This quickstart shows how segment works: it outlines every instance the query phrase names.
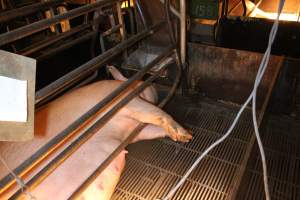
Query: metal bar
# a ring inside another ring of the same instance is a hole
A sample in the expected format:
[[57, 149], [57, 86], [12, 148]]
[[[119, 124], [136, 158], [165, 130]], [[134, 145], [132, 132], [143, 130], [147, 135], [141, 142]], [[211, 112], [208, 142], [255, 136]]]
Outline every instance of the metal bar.
[[121, 25], [120, 32], [123, 41], [125, 40], [127, 36], [126, 37], [126, 33], [124, 21], [122, 13], [121, 4], [120, 2], [117, 2], [116, 7], [117, 7], [117, 11], [118, 21], [119, 25]]
[[135, 27], [134, 18], [134, 14], [130, 7], [126, 8], [123, 8], [123, 10], [126, 10], [129, 14], [130, 28], [131, 34], [135, 34]]
[[97, 2], [92, 4], [88, 4], [72, 10], [68, 12], [58, 15], [57, 15], [50, 19], [46, 19], [21, 27], [10, 32], [5, 33], [0, 35], [0, 46], [4, 45], [6, 44], [17, 40], [45, 29], [52, 25], [54, 25], [58, 23], [63, 20], [66, 20], [74, 18], [86, 13], [91, 12], [96, 10], [100, 7], [107, 6], [119, 1], [121, 0], [100, 0]]
[[253, 9], [249, 11], [249, 14], [248, 12], [247, 16], [251, 16], [251, 15], [253, 12], [254, 11], [259, 7], [263, 0], [258, 0], [260, 1], [256, 4], [255, 5]]
[[221, 14], [221, 17], [225, 16], [225, 8], [226, 0], [222, 0]]
[[226, 4], [225, 5], [225, 16], [229, 15], [228, 14], [229, 2], [229, 0], [225, 0]]
[[135, 5], [138, 13], [140, 17], [142, 23], [145, 28], [147, 28], [148, 24], [146, 19], [144, 15], [144, 10], [141, 4], [141, 1], [139, 0], [135, 0]]
[[186, 26], [187, 28], [186, 21], [186, 0], [180, 0], [180, 56], [183, 67], [185, 68], [186, 64]]
[[[125, 25], [122, 12], [121, 3], [119, 2], [117, 2], [116, 6], [117, 12], [118, 22], [120, 26], [121, 24], [120, 30], [119, 28], [121, 36], [122, 37], [122, 41], [126, 40], [127, 37], [126, 32]], [[128, 56], [127, 51], [127, 47], [124, 51], [123, 56], [125, 60], [126, 60]]]
[[242, 0], [243, 12], [243, 16], [245, 17], [247, 12], [247, 8], [245, 0]]
[[48, 86], [40, 90], [36, 94], [36, 105], [54, 96], [58, 93], [69, 87], [81, 77], [97, 69], [108, 61], [112, 58], [120, 53], [125, 49], [151, 34], [159, 29], [163, 23], [161, 22], [140, 33], [122, 42], [116, 46], [106, 51], [100, 55], [94, 58], [88, 62], [64, 76], [59, 79]]
[[[177, 17], [180, 18], [180, 13], [172, 6], [170, 6], [170, 9], [173, 14]], [[165, 2], [165, 0], [160, 0], [160, 2], [164, 4]]]
[[56, 35], [51, 38], [49, 38], [45, 40], [34, 44], [19, 51], [18, 54], [20, 54], [26, 56], [31, 54], [42, 49], [55, 43], [59, 41], [60, 40], [64, 39], [73, 35], [91, 26], [90, 24], [84, 24], [77, 27], [71, 29], [70, 31]]
[[[153, 76], [139, 86], [133, 91], [114, 106], [114, 107], [101, 117], [89, 127], [73, 142], [63, 151], [50, 162], [45, 167], [26, 183], [27, 188], [30, 190], [35, 188], [37, 184], [44, 180], [54, 170], [70, 156], [77, 150], [99, 130], [113, 115], [128, 103], [149, 85], [156, 77], [156, 76]], [[168, 48], [163, 54], [159, 56], [155, 59], [145, 68], [147, 70], [141, 70], [144, 74], [148, 71], [163, 59], [169, 56], [173, 53], [172, 48]], [[16, 199], [23, 195], [23, 191], [20, 189], [9, 199]], [[136, 74], [141, 74], [140, 72]]]
[[121, 25], [119, 25], [121, 24], [117, 25], [106, 31], [101, 34], [102, 37], [105, 37], [115, 32], [121, 28]]
[[[27, 171], [33, 166], [37, 164], [43, 157], [45, 155], [49, 152], [50, 149], [55, 149], [59, 143], [60, 143], [66, 138], [74, 131], [92, 116], [96, 113], [115, 98], [123, 91], [127, 89], [137, 80], [141, 79], [151, 68], [152, 62], [150, 64], [137, 73], [127, 81], [124, 83], [101, 101], [80, 117], [50, 141], [42, 147], [34, 154], [15, 169], [14, 172], [19, 175], [23, 175]], [[0, 188], [6, 188], [13, 184], [15, 181], [13, 176], [8, 175], [0, 181]]]
[[64, 0], [50, 0], [46, 2], [42, 2], [19, 8], [0, 13], [0, 24], [10, 21], [16, 18], [25, 16], [43, 9], [59, 4], [64, 2]]
[[[85, 181], [69, 198], [70, 199], [74, 199], [78, 198], [81, 193], [100, 175], [103, 171], [124, 148], [132, 142], [132, 141], [140, 132], [147, 124], [141, 123], [131, 132], [131, 133], [107, 158], [100, 165]], [[175, 52], [176, 60], [177, 74], [176, 78], [170, 91], [166, 97], [162, 100], [158, 106], [159, 107], [161, 108], [165, 106], [165, 105], [170, 99], [174, 94], [180, 82], [181, 74], [182, 76], [182, 71], [180, 66], [181, 64], [178, 58], [178, 55], [176, 51]], [[155, 80], [155, 78], [163, 68], [163, 66], [157, 73], [152, 76]], [[165, 66], [167, 66], [169, 62], [168, 63], [167, 61]], [[147, 81], [152, 81], [148, 79]]]
[[90, 39], [98, 33], [95, 31], [82, 35], [81, 37], [80, 37], [70, 41], [61, 45], [56, 48], [49, 50], [48, 50], [43, 54], [35, 59], [39, 60], [38, 61], [47, 59], [48, 58], [60, 52], [70, 48], [74, 46]]

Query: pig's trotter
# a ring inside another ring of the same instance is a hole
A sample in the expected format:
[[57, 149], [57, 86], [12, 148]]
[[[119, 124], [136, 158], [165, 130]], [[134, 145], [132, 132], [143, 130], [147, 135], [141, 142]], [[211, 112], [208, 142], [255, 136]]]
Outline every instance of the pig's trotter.
[[181, 126], [175, 121], [171, 118], [167, 118], [164, 127], [165, 125], [168, 131], [169, 135], [169, 136], [172, 140], [177, 141], [184, 142], [188, 142], [192, 139], [192, 135], [185, 129]]

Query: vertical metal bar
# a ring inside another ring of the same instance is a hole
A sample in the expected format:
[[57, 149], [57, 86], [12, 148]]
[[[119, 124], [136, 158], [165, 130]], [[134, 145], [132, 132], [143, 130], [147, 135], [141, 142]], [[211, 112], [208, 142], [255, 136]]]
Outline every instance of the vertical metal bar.
[[[125, 41], [127, 37], [126, 35], [126, 31], [123, 17], [122, 12], [121, 4], [119, 0], [116, 4], [117, 9], [118, 21], [120, 26], [121, 24], [120, 28], [120, 32], [122, 39], [122, 41]], [[123, 57], [124, 55], [124, 59], [127, 59], [128, 56], [127, 49], [124, 52]]]
[[180, 53], [181, 61], [183, 65], [184, 69], [185, 68], [186, 62], [186, 26], [187, 28], [186, 21], [186, 1], [184, 0], [180, 0]]
[[243, 11], [243, 15], [245, 18], [247, 10], [247, 9], [245, 0], [242, 0]]
[[121, 3], [118, 1], [116, 4], [117, 9], [118, 21], [121, 26], [120, 29], [120, 35], [121, 33], [122, 40], [123, 42], [126, 38], [126, 32], [124, 22], [123, 16], [122, 14]]
[[148, 26], [148, 24], [144, 14], [144, 10], [143, 8], [140, 0], [135, 0], [135, 4], [136, 8], [141, 20], [144, 27], [147, 28]]

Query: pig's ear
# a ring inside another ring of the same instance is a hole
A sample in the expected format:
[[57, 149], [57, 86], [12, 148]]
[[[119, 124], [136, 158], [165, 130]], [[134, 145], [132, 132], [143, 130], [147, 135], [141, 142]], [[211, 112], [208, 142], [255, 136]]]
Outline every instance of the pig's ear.
[[111, 65], [109, 65], [108, 64], [107, 69], [111, 74], [115, 80], [127, 81], [128, 79], [122, 75], [122, 73], [115, 67]]

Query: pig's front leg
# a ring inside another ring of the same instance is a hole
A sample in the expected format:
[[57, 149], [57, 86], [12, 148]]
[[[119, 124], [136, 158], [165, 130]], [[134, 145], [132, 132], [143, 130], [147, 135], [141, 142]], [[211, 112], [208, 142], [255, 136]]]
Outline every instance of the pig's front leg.
[[143, 140], [150, 140], [158, 138], [162, 138], [168, 136], [168, 133], [162, 128], [158, 126], [150, 124], [148, 124], [136, 137], [132, 142], [133, 143]]
[[[127, 116], [132, 118], [138, 121], [155, 125], [163, 128], [167, 133], [169, 137], [175, 141], [187, 142], [192, 139], [192, 135], [190, 134], [169, 115], [165, 112], [159, 108], [139, 98], [135, 98], [125, 107]], [[157, 137], [162, 137], [164, 136], [162, 132], [159, 133], [163, 136], [159, 136]], [[154, 138], [153, 136], [151, 139]]]

